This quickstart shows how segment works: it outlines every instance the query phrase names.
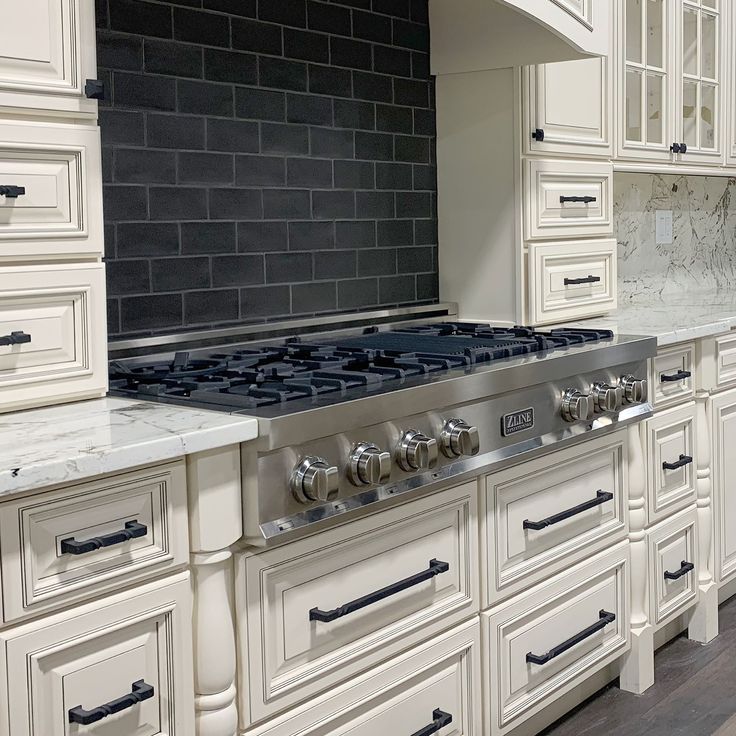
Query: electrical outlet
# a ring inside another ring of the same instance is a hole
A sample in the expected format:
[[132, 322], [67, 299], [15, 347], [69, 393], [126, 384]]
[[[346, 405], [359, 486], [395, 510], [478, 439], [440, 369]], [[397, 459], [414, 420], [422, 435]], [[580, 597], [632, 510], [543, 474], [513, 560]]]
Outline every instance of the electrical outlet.
[[673, 212], [670, 210], [657, 210], [655, 213], [655, 222], [656, 226], [655, 230], [656, 240], [656, 244], [673, 244]]

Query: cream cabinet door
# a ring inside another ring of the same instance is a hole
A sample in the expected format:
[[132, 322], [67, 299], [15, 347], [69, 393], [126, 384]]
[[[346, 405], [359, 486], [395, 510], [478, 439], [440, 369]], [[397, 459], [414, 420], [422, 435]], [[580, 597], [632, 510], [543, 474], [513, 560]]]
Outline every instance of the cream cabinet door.
[[0, 16], [0, 108], [22, 108], [38, 111], [53, 111], [61, 113], [94, 115], [97, 103], [85, 96], [85, 82], [96, 77], [94, 3], [90, 0], [24, 0], [4, 3]]
[[734, 80], [736, 80], [736, 8], [730, 6], [725, 20], [728, 29], [726, 33], [727, 43], [725, 50], [727, 64], [724, 68], [729, 83], [725, 85], [726, 96], [724, 99], [727, 105], [726, 120], [726, 166], [736, 166], [736, 89], [734, 89]]
[[609, 158], [611, 154], [611, 65], [607, 56], [587, 59], [544, 64], [525, 68], [523, 77], [525, 122], [523, 134], [526, 154], [576, 154]]
[[676, 56], [677, 62], [677, 94], [676, 98], [678, 131], [677, 138], [680, 148], [678, 160], [684, 163], [711, 164], [717, 165], [723, 163], [723, 129], [722, 100], [724, 96], [723, 83], [723, 51], [725, 43], [722, 7], [723, 0], [681, 0], [679, 7]]
[[715, 575], [718, 583], [722, 584], [732, 579], [736, 570], [736, 495], [733, 491], [736, 483], [736, 454], [733, 449], [736, 445], [736, 388], [718, 395], [711, 400], [712, 434], [712, 467], [714, 510], [714, 522]]
[[674, 0], [617, 0], [617, 34], [615, 47], [619, 55], [616, 72], [618, 109], [617, 154], [619, 158], [627, 158], [671, 161], [676, 157], [671, 148], [676, 136], [674, 88], [675, 48], [674, 42], [676, 10], [679, 4]]

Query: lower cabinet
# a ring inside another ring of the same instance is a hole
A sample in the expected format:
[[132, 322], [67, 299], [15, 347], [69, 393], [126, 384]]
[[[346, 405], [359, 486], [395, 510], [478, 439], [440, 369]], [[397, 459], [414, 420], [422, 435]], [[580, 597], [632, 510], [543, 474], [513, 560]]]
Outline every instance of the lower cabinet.
[[75, 609], [70, 609], [30, 624], [0, 632], [0, 667], [7, 680], [0, 685], [0, 732], [16, 736], [194, 736], [193, 711], [191, 620], [191, 595], [188, 572]]
[[373, 666], [478, 613], [477, 485], [475, 481], [258, 554], [242, 554], [236, 560], [236, 610], [248, 613], [237, 617], [240, 635], [240, 709], [241, 729], [250, 726], [333, 688]]
[[486, 732], [498, 736], [509, 732], [624, 653], [629, 648], [629, 544], [624, 542], [495, 608], [481, 614], [483, 650], [483, 669], [487, 676], [484, 689], [484, 718], [488, 726]]
[[697, 576], [698, 565], [697, 514], [694, 506], [650, 528], [647, 533], [649, 555], [648, 559], [650, 619], [654, 626], [660, 626], [697, 602], [699, 592]]
[[720, 584], [728, 582], [736, 575], [736, 493], [734, 493], [734, 480], [736, 476], [736, 400], [736, 388], [716, 395], [711, 399], [710, 406], [712, 441], [712, 467], [714, 532], [715, 570], [716, 581]]
[[481, 727], [479, 703], [481, 690], [479, 624], [475, 619], [431, 640], [310, 702], [306, 707], [296, 709], [260, 727], [247, 731], [249, 736], [374, 736], [381, 734], [388, 736], [416, 736], [433, 733], [443, 736], [479, 736], [485, 732]]

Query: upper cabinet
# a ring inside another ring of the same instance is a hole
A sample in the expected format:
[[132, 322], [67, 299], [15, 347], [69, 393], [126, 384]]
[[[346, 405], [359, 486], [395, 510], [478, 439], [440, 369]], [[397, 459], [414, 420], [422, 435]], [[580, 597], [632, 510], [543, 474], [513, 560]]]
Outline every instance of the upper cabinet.
[[722, 102], [724, 57], [724, 24], [719, 0], [617, 0], [617, 48], [618, 158], [705, 165], [721, 165], [723, 157]]
[[92, 84], [86, 91], [87, 80], [94, 80], [96, 76], [94, 4], [91, 0], [23, 0], [12, 4], [12, 9], [1, 13], [0, 32], [0, 110], [12, 112], [19, 108], [37, 114], [55, 114], [69, 116], [95, 116], [97, 103], [86, 94], [96, 94]]
[[610, 49], [610, 0], [430, 0], [430, 22], [432, 31], [430, 59], [434, 75], [497, 69], [607, 55]]
[[524, 128], [523, 132], [524, 150], [526, 154], [611, 157], [611, 88], [612, 84], [611, 65], [607, 57], [596, 57], [589, 59], [545, 64], [525, 68], [523, 75]]

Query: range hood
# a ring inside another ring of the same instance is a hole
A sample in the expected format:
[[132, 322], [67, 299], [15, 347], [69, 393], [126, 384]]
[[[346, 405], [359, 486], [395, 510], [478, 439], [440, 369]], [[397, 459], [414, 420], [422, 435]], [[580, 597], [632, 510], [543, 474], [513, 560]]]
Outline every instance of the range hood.
[[610, 42], [610, 0], [430, 0], [431, 55], [432, 74], [438, 75], [504, 68], [608, 55]]

